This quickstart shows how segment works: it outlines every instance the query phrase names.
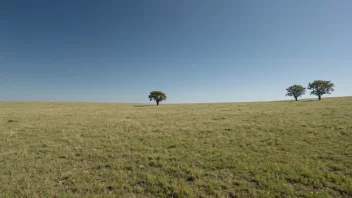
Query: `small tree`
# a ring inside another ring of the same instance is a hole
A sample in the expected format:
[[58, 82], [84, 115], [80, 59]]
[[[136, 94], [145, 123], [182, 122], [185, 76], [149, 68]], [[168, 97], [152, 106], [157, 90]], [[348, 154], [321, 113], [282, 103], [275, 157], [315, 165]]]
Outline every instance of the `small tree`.
[[160, 104], [158, 103], [164, 100], [166, 100], [167, 97], [166, 94], [160, 91], [151, 91], [149, 96], [147, 97], [151, 100], [150, 101], [154, 100], [155, 101], [158, 106]]
[[310, 90], [311, 90], [310, 94], [318, 96], [318, 99], [321, 100], [321, 96], [325, 94], [330, 94], [334, 91], [333, 86], [334, 88], [334, 84], [329, 81], [320, 80], [316, 80], [312, 83], [309, 83], [308, 88]]
[[304, 86], [299, 85], [295, 85], [297, 84], [293, 85], [289, 87], [285, 90], [287, 90], [287, 92], [286, 96], [292, 96], [294, 97], [296, 101], [299, 99], [297, 98], [305, 94], [306, 88], [302, 87]]

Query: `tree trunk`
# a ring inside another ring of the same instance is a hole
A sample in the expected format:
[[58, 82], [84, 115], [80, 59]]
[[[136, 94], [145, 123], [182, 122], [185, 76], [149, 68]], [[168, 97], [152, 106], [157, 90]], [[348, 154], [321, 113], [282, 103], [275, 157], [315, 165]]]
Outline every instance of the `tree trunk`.
[[297, 97], [294, 97], [296, 101], [298, 101]]
[[321, 95], [318, 95], [318, 99], [321, 100]]
[[157, 105], [159, 105], [159, 102], [161, 101], [156, 101]]

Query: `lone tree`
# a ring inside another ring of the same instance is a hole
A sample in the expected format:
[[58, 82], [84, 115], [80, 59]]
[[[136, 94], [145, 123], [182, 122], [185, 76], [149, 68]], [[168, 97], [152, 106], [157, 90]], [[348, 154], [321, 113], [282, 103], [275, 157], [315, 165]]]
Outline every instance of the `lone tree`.
[[287, 90], [287, 92], [286, 96], [292, 96], [294, 97], [296, 101], [298, 101], [298, 97], [299, 97], [305, 94], [306, 88], [300, 85], [295, 85], [297, 84], [293, 85], [289, 87], [285, 90]]
[[333, 86], [334, 88], [334, 84], [329, 81], [320, 80], [316, 80], [312, 83], [309, 83], [308, 88], [310, 90], [311, 90], [310, 94], [318, 96], [318, 99], [321, 100], [321, 96], [325, 94], [330, 94], [334, 91]]
[[164, 100], [166, 100], [167, 97], [166, 94], [160, 91], [151, 91], [149, 96], [147, 97], [151, 100], [150, 101], [154, 100], [155, 101], [158, 106], [160, 104], [158, 103]]

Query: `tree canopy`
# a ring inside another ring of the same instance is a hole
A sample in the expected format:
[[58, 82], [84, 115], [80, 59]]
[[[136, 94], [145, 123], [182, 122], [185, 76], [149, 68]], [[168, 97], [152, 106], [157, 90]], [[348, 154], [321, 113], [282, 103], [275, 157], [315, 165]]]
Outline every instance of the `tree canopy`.
[[297, 102], [298, 98], [299, 97], [305, 94], [306, 88], [301, 85], [294, 84], [296, 85], [293, 85], [289, 87], [285, 90], [287, 90], [287, 92], [286, 96], [293, 96]]
[[147, 97], [151, 100], [150, 101], [154, 100], [155, 101], [158, 106], [160, 102], [164, 100], [166, 100], [167, 97], [166, 94], [160, 91], [151, 91], [149, 96]]
[[311, 90], [310, 94], [318, 96], [318, 99], [321, 100], [321, 96], [325, 94], [330, 94], [334, 91], [333, 86], [334, 88], [334, 84], [330, 81], [318, 80], [313, 81], [315, 82], [309, 83], [308, 88], [308, 89]]

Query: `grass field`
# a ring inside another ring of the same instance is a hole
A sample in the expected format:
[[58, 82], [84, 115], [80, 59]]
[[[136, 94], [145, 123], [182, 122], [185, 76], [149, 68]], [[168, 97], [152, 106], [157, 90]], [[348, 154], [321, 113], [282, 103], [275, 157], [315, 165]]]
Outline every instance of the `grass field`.
[[151, 105], [78, 103], [0, 102], [0, 197], [237, 197], [352, 197], [352, 97], [341, 98], [325, 98], [321, 101], [316, 100], [245, 103]]

